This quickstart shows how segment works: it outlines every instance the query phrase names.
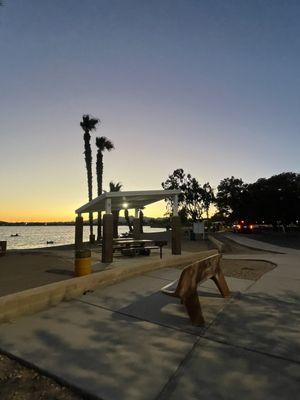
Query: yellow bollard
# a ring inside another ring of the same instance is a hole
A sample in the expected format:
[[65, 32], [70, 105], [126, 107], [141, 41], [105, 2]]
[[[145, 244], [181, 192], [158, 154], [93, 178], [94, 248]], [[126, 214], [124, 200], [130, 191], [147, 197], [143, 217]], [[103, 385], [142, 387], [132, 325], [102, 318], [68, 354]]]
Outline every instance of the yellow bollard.
[[76, 250], [75, 255], [75, 276], [82, 276], [86, 275], [91, 274], [92, 271], [91, 266], [91, 251], [88, 249], [82, 249], [80, 250]]

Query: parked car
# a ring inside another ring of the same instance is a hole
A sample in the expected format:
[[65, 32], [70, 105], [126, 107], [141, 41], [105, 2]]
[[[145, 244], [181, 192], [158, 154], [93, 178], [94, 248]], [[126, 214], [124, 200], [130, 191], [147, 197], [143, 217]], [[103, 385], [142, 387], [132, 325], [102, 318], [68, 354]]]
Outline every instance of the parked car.
[[237, 223], [233, 225], [233, 232], [240, 233], [253, 233], [258, 232], [260, 231], [260, 227], [256, 223], [252, 223], [248, 221], [247, 221], [242, 220]]

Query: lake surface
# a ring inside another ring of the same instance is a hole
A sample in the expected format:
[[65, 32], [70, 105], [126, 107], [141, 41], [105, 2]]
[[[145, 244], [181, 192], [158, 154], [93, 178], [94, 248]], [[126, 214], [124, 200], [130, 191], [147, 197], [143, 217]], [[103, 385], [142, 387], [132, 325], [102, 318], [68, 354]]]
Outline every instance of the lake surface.
[[[7, 241], [7, 249], [26, 249], [44, 247], [48, 247], [60, 245], [70, 244], [74, 243], [74, 236], [75, 226], [0, 226], [0, 241], [2, 240]], [[160, 232], [165, 230], [162, 228], [152, 228], [148, 226], [144, 226], [144, 232]], [[84, 226], [84, 231], [83, 235], [84, 241], [89, 241], [89, 226]], [[128, 232], [128, 226], [119, 226], [119, 234]], [[53, 244], [47, 244], [47, 241], [53, 241]], [[97, 226], [94, 226], [94, 233], [96, 233]], [[10, 237], [16, 234], [20, 235], [16, 237]]]

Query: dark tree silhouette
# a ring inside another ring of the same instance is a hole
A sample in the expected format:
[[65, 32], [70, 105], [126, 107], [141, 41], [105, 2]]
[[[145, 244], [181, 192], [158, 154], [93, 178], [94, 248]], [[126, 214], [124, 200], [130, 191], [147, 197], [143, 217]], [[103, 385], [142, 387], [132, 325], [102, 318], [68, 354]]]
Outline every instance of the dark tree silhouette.
[[[86, 168], [87, 172], [88, 192], [88, 198], [90, 202], [93, 196], [92, 174], [92, 154], [90, 142], [91, 137], [90, 132], [96, 130], [96, 125], [100, 122], [99, 119], [93, 118], [89, 114], [83, 115], [80, 125], [84, 132], [84, 151]], [[89, 213], [90, 236], [90, 240], [92, 243], [94, 239], [93, 230], [93, 214]]]
[[[97, 155], [96, 167], [97, 179], [98, 195], [99, 197], [102, 193], [103, 187], [103, 154], [105, 150], [110, 151], [115, 148], [112, 142], [107, 138], [103, 136], [101, 137], [97, 137], [96, 139]], [[100, 240], [101, 236], [101, 214], [102, 213], [98, 212], [97, 236], [97, 240]]]
[[255, 183], [248, 185], [246, 207], [245, 213], [246, 217], [260, 221], [264, 220], [272, 224], [276, 228], [278, 224], [282, 225], [284, 228], [289, 224], [300, 220], [300, 174], [290, 172], [286, 172], [267, 178], [258, 179]]
[[[184, 169], [178, 169], [169, 175], [166, 181], [161, 184], [164, 190], [176, 189], [180, 189], [182, 193], [178, 196], [179, 210], [179, 214], [183, 223], [188, 217], [194, 222], [202, 219], [203, 211], [208, 212], [210, 206], [213, 200], [213, 194], [211, 186], [207, 182], [203, 188], [196, 178], [194, 178], [189, 174], [185, 174]], [[172, 211], [172, 200], [167, 200], [167, 209], [170, 215]]]
[[300, 220], [300, 174], [290, 172], [286, 172], [266, 178], [259, 178], [256, 182], [249, 184], [245, 184], [241, 179], [237, 179], [233, 177], [223, 179], [218, 186], [218, 191], [216, 201], [219, 211], [229, 220], [233, 222], [239, 219], [247, 219], [254, 222], [273, 224], [274, 228], [279, 224], [285, 227], [290, 223], [294, 223], [298, 224]]
[[[119, 210], [112, 210], [113, 218], [113, 237], [116, 238], [118, 237], [118, 232], [119, 214]], [[119, 182], [116, 183], [116, 184], [113, 182], [109, 182], [110, 192], [117, 192], [121, 191], [123, 185]]]
[[217, 188], [218, 192], [217, 193], [216, 201], [219, 211], [226, 217], [232, 220], [243, 218], [246, 218], [243, 215], [243, 204], [245, 204], [246, 193], [247, 189], [247, 185], [241, 179], [233, 177], [223, 179], [220, 183]]

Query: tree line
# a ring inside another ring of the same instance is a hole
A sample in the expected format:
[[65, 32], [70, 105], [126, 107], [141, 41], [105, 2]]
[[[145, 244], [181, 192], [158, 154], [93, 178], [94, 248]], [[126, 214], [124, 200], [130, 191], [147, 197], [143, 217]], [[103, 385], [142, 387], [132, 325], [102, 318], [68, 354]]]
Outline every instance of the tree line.
[[242, 179], [232, 177], [223, 179], [218, 186], [218, 190], [216, 202], [220, 215], [232, 221], [242, 219], [246, 219], [260, 223], [272, 224], [275, 228], [279, 224], [285, 226], [291, 223], [299, 224], [300, 218], [300, 174], [292, 172], [285, 172], [266, 178], [261, 178], [253, 183], [244, 183]]
[[[208, 181], [202, 185], [190, 174], [186, 174], [183, 169], [175, 169], [162, 184], [163, 189], [180, 189], [182, 193], [179, 196], [179, 214], [183, 222], [191, 221], [195, 222], [209, 217], [209, 211], [213, 206], [218, 210], [210, 219], [232, 222], [243, 219], [259, 223], [271, 224], [275, 226], [279, 224], [286, 225], [293, 223], [299, 225], [300, 219], [300, 174], [292, 172], [286, 172], [271, 176], [270, 178], [261, 178], [253, 183], [246, 183], [241, 179], [233, 176], [222, 179], [215, 191]], [[167, 211], [170, 215], [172, 208], [172, 200], [167, 200]]]

